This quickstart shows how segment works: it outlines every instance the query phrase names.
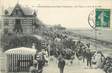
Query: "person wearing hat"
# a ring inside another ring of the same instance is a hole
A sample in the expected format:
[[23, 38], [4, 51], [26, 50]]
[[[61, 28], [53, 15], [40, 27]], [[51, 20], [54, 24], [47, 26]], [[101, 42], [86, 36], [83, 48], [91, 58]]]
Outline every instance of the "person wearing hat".
[[36, 55], [36, 59], [38, 62], [38, 73], [42, 73], [43, 72], [43, 68], [45, 64], [44, 56], [43, 56], [42, 52], [40, 52]]
[[33, 60], [33, 64], [30, 68], [29, 72], [32, 73], [38, 73], [38, 61], [37, 60]]
[[65, 61], [61, 53], [58, 58], [58, 67], [60, 71], [60, 73], [63, 73], [65, 65]]

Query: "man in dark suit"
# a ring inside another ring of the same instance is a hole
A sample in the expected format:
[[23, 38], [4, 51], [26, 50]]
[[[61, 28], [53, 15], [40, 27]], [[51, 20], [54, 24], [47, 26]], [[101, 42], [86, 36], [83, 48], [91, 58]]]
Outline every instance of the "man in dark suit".
[[58, 59], [58, 67], [60, 71], [60, 73], [63, 73], [65, 65], [65, 61], [61, 54], [60, 55]]
[[91, 49], [88, 49], [86, 55], [87, 62], [87, 66], [90, 66], [90, 68], [92, 63], [91, 62], [92, 58], [92, 54], [90, 50]]

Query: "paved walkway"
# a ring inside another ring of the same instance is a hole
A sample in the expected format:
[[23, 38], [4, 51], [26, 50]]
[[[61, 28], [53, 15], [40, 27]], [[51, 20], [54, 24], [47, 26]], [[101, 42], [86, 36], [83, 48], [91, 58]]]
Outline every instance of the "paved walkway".
[[[93, 68], [90, 68], [86, 66], [86, 63], [83, 63], [83, 62], [76, 59], [75, 58], [73, 65], [66, 65], [65, 68], [64, 73], [105, 73], [103, 70], [99, 69], [95, 69], [93, 65]], [[58, 69], [56, 61], [54, 62], [50, 62], [49, 65], [44, 68], [44, 72], [42, 73], [59, 73], [59, 69]]]

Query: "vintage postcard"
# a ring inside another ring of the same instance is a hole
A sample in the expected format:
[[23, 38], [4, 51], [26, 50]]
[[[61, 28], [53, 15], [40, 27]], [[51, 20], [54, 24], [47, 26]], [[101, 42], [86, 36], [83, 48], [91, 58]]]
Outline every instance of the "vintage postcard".
[[112, 73], [112, 0], [0, 0], [0, 73]]

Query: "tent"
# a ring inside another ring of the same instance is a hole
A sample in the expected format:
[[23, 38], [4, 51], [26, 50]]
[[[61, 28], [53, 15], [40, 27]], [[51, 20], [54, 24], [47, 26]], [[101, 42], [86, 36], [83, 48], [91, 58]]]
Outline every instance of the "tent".
[[8, 68], [6, 68], [8, 72], [28, 72], [30, 67], [32, 64], [33, 59], [35, 54], [36, 54], [36, 49], [29, 48], [23, 47], [19, 47], [21, 48], [15, 48], [5, 51], [6, 58], [7, 62], [6, 60], [6, 67]]

